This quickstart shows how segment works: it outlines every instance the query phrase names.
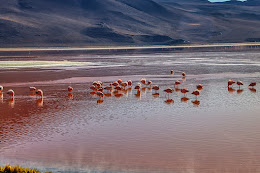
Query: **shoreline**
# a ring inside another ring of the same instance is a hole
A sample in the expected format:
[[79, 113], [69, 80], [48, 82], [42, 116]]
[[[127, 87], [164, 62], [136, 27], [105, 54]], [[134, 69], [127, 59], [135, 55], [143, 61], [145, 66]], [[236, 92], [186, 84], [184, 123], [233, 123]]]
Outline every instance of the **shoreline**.
[[252, 46], [256, 46], [256, 47], [260, 46], [260, 42], [247, 42], [243, 43], [222, 43], [202, 44], [194, 44], [174, 45], [161, 45], [141, 46], [103, 46], [95, 47], [97, 46], [75, 47], [30, 47], [4, 48], [0, 48], [0, 52], [15, 52], [34, 51], [86, 51], [105, 50], [129, 50], [156, 49], [176, 49], [195, 48], [212, 48], [231, 47], [235, 47], [246, 48]]

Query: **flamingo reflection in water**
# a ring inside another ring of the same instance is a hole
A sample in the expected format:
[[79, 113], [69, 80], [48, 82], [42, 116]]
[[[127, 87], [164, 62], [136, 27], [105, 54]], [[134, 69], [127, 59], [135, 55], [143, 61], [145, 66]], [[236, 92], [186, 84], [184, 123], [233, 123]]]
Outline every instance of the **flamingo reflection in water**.
[[252, 93], [256, 93], [257, 90], [254, 88], [249, 88], [249, 89]]
[[4, 93], [0, 92], [0, 102], [3, 103], [3, 94]]
[[195, 107], [201, 106], [200, 105], [200, 101], [199, 100], [195, 100], [193, 101], [192, 102]]
[[171, 105], [169, 104], [174, 104], [174, 100], [172, 99], [166, 99], [168, 100], [164, 101], [165, 103]]
[[42, 97], [36, 100], [36, 102], [38, 107], [43, 107], [43, 102], [44, 104], [43, 99]]
[[184, 96], [184, 97], [181, 98], [181, 102], [188, 103], [189, 99], [190, 98], [188, 98]]
[[152, 94], [154, 98], [157, 98], [161, 95], [158, 93], [154, 93]]
[[68, 93], [68, 98], [69, 100], [73, 100], [74, 97], [72, 93]]
[[231, 94], [233, 94], [236, 90], [231, 87], [228, 87], [228, 92]]
[[15, 98], [13, 97], [9, 99], [8, 102], [10, 107], [13, 108], [14, 108], [15, 104]]
[[237, 94], [241, 94], [244, 90], [242, 89], [238, 89], [237, 92]]

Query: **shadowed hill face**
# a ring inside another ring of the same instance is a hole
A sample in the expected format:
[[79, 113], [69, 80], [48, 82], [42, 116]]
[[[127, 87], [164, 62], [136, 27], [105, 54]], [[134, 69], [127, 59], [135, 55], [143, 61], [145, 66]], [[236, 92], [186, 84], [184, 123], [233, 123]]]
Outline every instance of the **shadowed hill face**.
[[260, 27], [260, 8], [257, 0], [249, 0], [241, 5], [234, 5], [227, 3], [211, 3], [206, 0], [130, 0], [54, 0], [0, 0], [0, 47], [21, 46], [64, 46], [101, 45], [142, 45], [165, 44], [180, 44], [188, 42], [196, 43], [215, 42], [239, 42], [259, 40], [260, 36], [260, 32], [258, 28]]

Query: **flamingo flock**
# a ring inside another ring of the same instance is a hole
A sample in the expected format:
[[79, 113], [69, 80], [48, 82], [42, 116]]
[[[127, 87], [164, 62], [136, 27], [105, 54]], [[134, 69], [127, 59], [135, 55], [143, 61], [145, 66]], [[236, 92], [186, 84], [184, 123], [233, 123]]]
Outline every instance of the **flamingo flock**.
[[[93, 91], [89, 94], [95, 95], [99, 97], [98, 103], [104, 103], [104, 97], [111, 97], [113, 93], [115, 97], [120, 97], [124, 96], [127, 92], [132, 90], [133, 83], [131, 80], [125, 81], [119, 79], [116, 81], [112, 82], [105, 86], [104, 86], [103, 82], [99, 81], [94, 81], [89, 88]], [[166, 93], [167, 101], [166, 99], [165, 103], [170, 104], [174, 103], [174, 99], [170, 99], [170, 95], [175, 91], [178, 92], [180, 91], [183, 95], [180, 102], [186, 102], [190, 99], [186, 96], [190, 91], [186, 87], [178, 88], [183, 83], [177, 80], [173, 83], [174, 89], [168, 87], [162, 91]], [[155, 97], [159, 97], [159, 93], [160, 89], [159, 85], [152, 85], [152, 81], [142, 78], [134, 87], [135, 90], [137, 90], [136, 97], [141, 97], [141, 89], [145, 89], [147, 88], [154, 91], [152, 95]], [[41, 99], [36, 100], [41, 107], [43, 104], [43, 91], [32, 86], [33, 87], [29, 87], [30, 95], [33, 96], [35, 95]], [[203, 89], [203, 85], [201, 84], [196, 85], [196, 89], [190, 93], [195, 96], [196, 99], [191, 102], [195, 105], [200, 105], [200, 100], [199, 102], [198, 97]], [[237, 90], [238, 94], [244, 91], [239, 88], [244, 85], [242, 81], [238, 81], [236, 82], [231, 79], [228, 82], [228, 91], [231, 93], [235, 91], [233, 88], [234, 84], [237, 84], [239, 89]], [[9, 89], [6, 93], [9, 97], [13, 105], [14, 101], [15, 93], [13, 89]], [[256, 82], [251, 82], [248, 87], [252, 92], [256, 92], [255, 85], [256, 87]], [[74, 87], [68, 86], [68, 98], [73, 99], [72, 91]], [[3, 100], [3, 95], [4, 87], [0, 85], [0, 99]], [[186, 73], [182, 71], [183, 81], [187, 80], [186, 79]], [[170, 74], [174, 74], [174, 70], [171, 70]]]

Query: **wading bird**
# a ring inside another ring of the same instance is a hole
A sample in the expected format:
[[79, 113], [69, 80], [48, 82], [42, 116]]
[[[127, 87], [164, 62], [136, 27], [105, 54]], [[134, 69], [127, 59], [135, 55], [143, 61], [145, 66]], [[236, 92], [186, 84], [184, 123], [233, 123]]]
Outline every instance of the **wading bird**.
[[200, 84], [196, 86], [198, 90], [202, 90], [203, 88], [203, 86], [204, 85]]
[[29, 87], [29, 89], [31, 92], [35, 92], [36, 91], [36, 87]]
[[73, 91], [73, 88], [70, 86], [68, 86], [68, 91], [71, 92]]
[[236, 82], [230, 79], [228, 82], [228, 87], [233, 85], [235, 82], [236, 84]]
[[237, 85], [239, 85], [239, 89], [240, 89], [240, 86], [243, 85], [244, 85], [242, 81], [237, 81]]
[[154, 90], [157, 92], [159, 90], [159, 86], [157, 85], [153, 85], [152, 88]]
[[175, 86], [179, 87], [177, 86], [181, 84], [181, 83], [178, 79], [176, 82], [175, 80], [174, 87], [177, 87]]
[[250, 84], [249, 83], [249, 87], [252, 87], [252, 89], [255, 85], [256, 87], [256, 82], [254, 82]]
[[40, 89], [39, 88], [36, 92], [36, 96], [37, 95], [41, 97], [43, 97], [43, 91]]
[[166, 92], [168, 95], [168, 100], [169, 98], [169, 94], [172, 93], [173, 93], [173, 89], [169, 88], [165, 89], [164, 92]]
[[10, 97], [14, 97], [15, 93], [15, 92], [11, 89], [7, 91], [7, 93]]
[[127, 81], [128, 85], [128, 86], [132, 86], [132, 81], [130, 80]]
[[0, 85], [0, 92], [2, 92], [4, 88], [2, 88], [4, 87]]
[[181, 88], [181, 93], [185, 94], [184, 95], [184, 98], [187, 92], [188, 94], [189, 90], [186, 88], [182, 89]]
[[186, 73], [184, 72], [182, 72], [182, 76], [185, 77], [186, 75]]
[[140, 81], [141, 83], [145, 85], [146, 83], [146, 79], [144, 78], [143, 77]]
[[197, 100], [197, 96], [200, 95], [200, 91], [197, 89], [195, 90], [190, 94], [192, 94], [196, 96], [196, 100]]

